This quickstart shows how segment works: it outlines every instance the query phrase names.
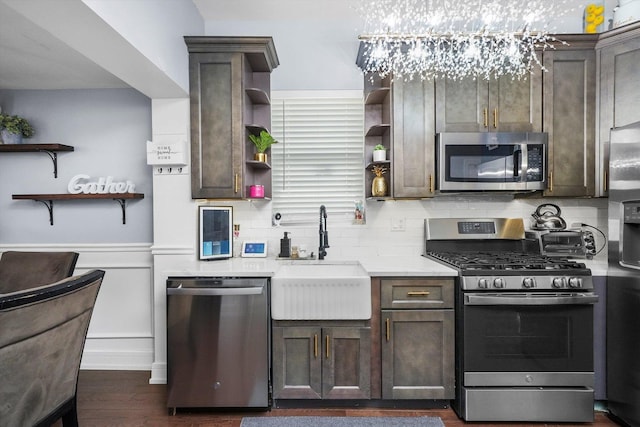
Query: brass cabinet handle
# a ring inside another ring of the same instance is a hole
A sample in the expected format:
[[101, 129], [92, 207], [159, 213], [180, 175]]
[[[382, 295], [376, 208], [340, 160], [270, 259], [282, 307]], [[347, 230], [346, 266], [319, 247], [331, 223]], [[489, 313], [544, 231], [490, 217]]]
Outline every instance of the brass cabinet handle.
[[485, 108], [483, 110], [483, 123], [485, 128], [489, 127], [488, 126], [488, 110], [489, 109]]
[[386, 341], [388, 342], [390, 339], [390, 319], [388, 318], [387, 317], [385, 321], [386, 331]]
[[407, 292], [407, 294], [408, 297], [422, 296], [426, 296], [430, 295], [430, 292], [428, 291], [411, 291]]
[[549, 191], [552, 192], [553, 192], [553, 173], [551, 170], [549, 173]]
[[234, 178], [234, 189], [235, 193], [238, 193], [239, 191], [239, 175], [240, 174], [236, 173]]
[[434, 191], [433, 180], [433, 176], [431, 173], [429, 176], [429, 189], [430, 193], [433, 193]]
[[318, 335], [316, 334], [314, 334], [314, 357], [317, 358], [318, 356]]
[[325, 338], [326, 342], [326, 358], [329, 359], [330, 357], [330, 338], [328, 334], [327, 334]]
[[493, 125], [497, 130], [498, 118], [498, 110], [499, 109], [495, 108], [493, 114]]

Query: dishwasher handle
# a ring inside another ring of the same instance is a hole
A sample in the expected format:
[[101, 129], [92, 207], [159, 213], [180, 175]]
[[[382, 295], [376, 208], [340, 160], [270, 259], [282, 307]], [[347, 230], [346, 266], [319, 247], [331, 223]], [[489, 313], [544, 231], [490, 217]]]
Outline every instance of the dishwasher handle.
[[263, 291], [263, 286], [258, 287], [240, 287], [218, 288], [211, 288], [201, 287], [197, 288], [187, 287], [167, 288], [167, 295], [184, 296], [220, 296], [253, 295], [260, 295]]

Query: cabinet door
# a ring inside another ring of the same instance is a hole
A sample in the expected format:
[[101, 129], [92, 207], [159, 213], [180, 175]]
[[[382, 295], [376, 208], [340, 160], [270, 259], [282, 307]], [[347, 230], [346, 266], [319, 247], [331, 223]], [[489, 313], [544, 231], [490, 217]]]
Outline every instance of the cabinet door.
[[600, 107], [599, 116], [600, 124], [599, 128], [600, 162], [602, 173], [598, 177], [599, 184], [598, 195], [607, 195], [607, 172], [609, 161], [610, 128], [623, 126], [640, 121], [640, 74], [637, 69], [640, 62], [640, 31], [635, 30], [635, 38], [627, 38], [626, 40], [609, 45], [599, 50], [600, 60]]
[[595, 52], [591, 50], [558, 50], [544, 53], [544, 66], [548, 71], [544, 76], [545, 95], [544, 100], [544, 131], [548, 133], [549, 141], [548, 168], [548, 188], [544, 192], [545, 196], [567, 197], [593, 196], [595, 192], [595, 106], [596, 76]]
[[244, 127], [242, 121], [242, 53], [191, 53], [189, 61], [190, 89], [191, 154], [191, 176], [192, 198], [242, 198], [244, 157], [243, 147]]
[[525, 78], [519, 80], [507, 75], [490, 81], [487, 110], [483, 112], [483, 124], [488, 132], [540, 132], [542, 128], [542, 71], [534, 68], [533, 72]]
[[452, 399], [454, 395], [454, 313], [452, 309], [442, 310], [382, 310], [382, 399]]
[[486, 130], [485, 121], [489, 116], [485, 116], [488, 100], [488, 83], [481, 79], [470, 79], [455, 80], [445, 78], [436, 80], [435, 87], [436, 111], [436, 132], [477, 132]]
[[422, 81], [418, 80], [407, 82], [399, 80], [394, 82], [393, 101], [393, 196], [397, 198], [419, 198], [432, 197], [434, 193], [435, 165], [435, 129], [434, 98], [434, 81]]
[[320, 399], [322, 395], [322, 356], [321, 329], [317, 327], [274, 327], [272, 336], [273, 356], [273, 397], [287, 399]]
[[344, 327], [335, 327], [331, 328], [323, 328], [323, 370], [322, 374], [323, 380], [323, 399], [370, 399], [370, 384], [371, 380], [370, 369], [370, 351], [371, 347], [370, 328]]

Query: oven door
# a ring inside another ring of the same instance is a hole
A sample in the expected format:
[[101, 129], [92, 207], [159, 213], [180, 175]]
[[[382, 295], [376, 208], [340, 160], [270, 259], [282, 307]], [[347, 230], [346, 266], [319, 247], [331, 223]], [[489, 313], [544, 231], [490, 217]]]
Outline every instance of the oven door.
[[531, 386], [557, 385], [559, 381], [564, 386], [577, 385], [588, 386], [593, 380], [593, 306], [598, 299], [597, 295], [588, 292], [578, 293], [468, 293], [464, 294], [463, 321], [462, 361], [466, 386], [516, 385]]

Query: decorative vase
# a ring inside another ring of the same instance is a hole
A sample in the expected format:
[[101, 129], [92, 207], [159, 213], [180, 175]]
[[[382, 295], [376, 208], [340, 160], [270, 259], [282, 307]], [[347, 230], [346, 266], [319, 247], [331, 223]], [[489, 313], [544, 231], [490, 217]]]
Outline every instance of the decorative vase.
[[373, 161], [376, 162], [381, 162], [386, 161], [386, 150], [374, 150], [373, 153]]
[[266, 163], [268, 158], [266, 153], [255, 153], [254, 156], [254, 160], [261, 162], [265, 162]]
[[382, 197], [387, 195], [387, 184], [386, 179], [382, 176], [377, 176], [373, 178], [371, 192], [373, 197]]
[[1, 134], [1, 138], [3, 143], [8, 144], [21, 144], [23, 140], [23, 138], [21, 134], [15, 134], [10, 132], [6, 129], [2, 129]]

